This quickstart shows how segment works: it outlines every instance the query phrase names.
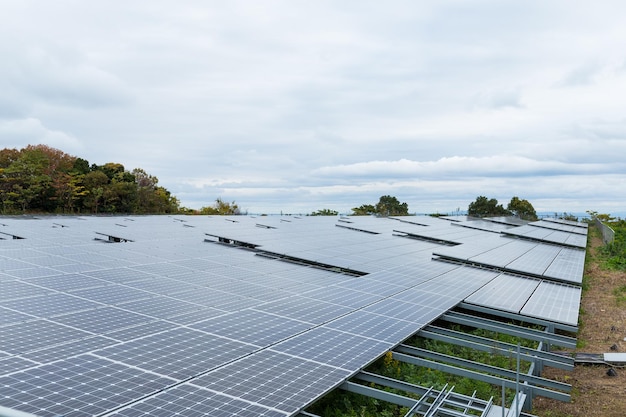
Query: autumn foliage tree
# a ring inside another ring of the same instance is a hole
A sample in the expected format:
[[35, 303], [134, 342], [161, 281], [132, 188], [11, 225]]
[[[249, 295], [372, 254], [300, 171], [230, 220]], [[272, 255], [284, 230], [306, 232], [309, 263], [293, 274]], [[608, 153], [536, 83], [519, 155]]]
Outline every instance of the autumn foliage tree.
[[179, 206], [178, 200], [162, 187], [156, 185], [158, 180], [139, 169], [130, 172], [126, 170], [122, 164], [109, 162], [102, 165], [90, 165], [87, 160], [69, 155], [57, 149], [44, 145], [30, 145], [20, 150], [14, 149], [0, 149], [0, 210], [3, 214], [31, 212], [65, 213], [177, 213]]

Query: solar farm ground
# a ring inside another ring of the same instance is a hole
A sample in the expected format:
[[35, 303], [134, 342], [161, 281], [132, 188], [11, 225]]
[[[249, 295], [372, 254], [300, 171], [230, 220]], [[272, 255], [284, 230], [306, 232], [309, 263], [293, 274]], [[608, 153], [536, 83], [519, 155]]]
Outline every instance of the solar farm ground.
[[[615, 290], [626, 285], [626, 274], [622, 271], [613, 271], [602, 268], [598, 252], [603, 243], [598, 231], [594, 226], [590, 229], [585, 274], [585, 290], [582, 297], [581, 308], [581, 324], [578, 336], [579, 343], [578, 352], [593, 353], [603, 353], [610, 352], [611, 346], [616, 345], [619, 351], [626, 352], [626, 304], [617, 300]], [[545, 376], [551, 379], [559, 380], [573, 384], [572, 402], [567, 403], [541, 398], [535, 399], [533, 412], [541, 417], [623, 417], [626, 413], [626, 368], [616, 368], [617, 376], [611, 377], [607, 375], [608, 367], [603, 365], [590, 365], [588, 366], [576, 366], [573, 372], [563, 372], [553, 369], [546, 370]]]

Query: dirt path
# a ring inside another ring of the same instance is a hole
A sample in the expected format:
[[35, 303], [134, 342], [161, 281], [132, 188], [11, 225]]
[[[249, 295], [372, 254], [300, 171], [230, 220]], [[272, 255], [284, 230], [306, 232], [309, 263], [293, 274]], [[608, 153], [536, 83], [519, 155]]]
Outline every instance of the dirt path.
[[[626, 273], [622, 272], [602, 270], [597, 254], [602, 243], [598, 230], [590, 226], [587, 259], [585, 270], [585, 285], [587, 289], [582, 292], [580, 326], [578, 337], [579, 345], [576, 351], [588, 353], [626, 352], [626, 302], [618, 302], [615, 290], [626, 285]], [[626, 368], [615, 368], [617, 376], [607, 376], [608, 366], [576, 366], [574, 372], [565, 372], [554, 369], [547, 369], [544, 375], [549, 378], [566, 382], [572, 385], [572, 403], [564, 403], [544, 398], [536, 398], [533, 403], [534, 407], [533, 413], [541, 417], [626, 417]]]

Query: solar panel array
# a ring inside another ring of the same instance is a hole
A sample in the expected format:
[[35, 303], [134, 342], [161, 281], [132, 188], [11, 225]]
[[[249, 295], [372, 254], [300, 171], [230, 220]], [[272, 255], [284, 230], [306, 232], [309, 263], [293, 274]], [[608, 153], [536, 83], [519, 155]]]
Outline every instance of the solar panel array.
[[[23, 239], [0, 240], [0, 405], [44, 416], [140, 415], [224, 415], [283, 416], [295, 414], [462, 301], [570, 324], [577, 316], [578, 288], [533, 278], [508, 275], [498, 271], [432, 260], [433, 253], [457, 248], [487, 263], [495, 240], [508, 244], [497, 252], [511, 269], [542, 271], [544, 276], [562, 275], [564, 281], [578, 282], [583, 270], [576, 253], [542, 249], [543, 244], [514, 241], [485, 230], [460, 228], [445, 220], [429, 218], [383, 219], [349, 218], [351, 228], [338, 227], [337, 218], [221, 217], [148, 216], [144, 217], [54, 217], [35, 219], [4, 218], [0, 231]], [[411, 232], [426, 228], [431, 235], [461, 232], [460, 245], [450, 249], [434, 242], [402, 238], [393, 232], [398, 228]], [[208, 240], [253, 245], [264, 254], [204, 242]], [[519, 259], [529, 256], [526, 265]]]

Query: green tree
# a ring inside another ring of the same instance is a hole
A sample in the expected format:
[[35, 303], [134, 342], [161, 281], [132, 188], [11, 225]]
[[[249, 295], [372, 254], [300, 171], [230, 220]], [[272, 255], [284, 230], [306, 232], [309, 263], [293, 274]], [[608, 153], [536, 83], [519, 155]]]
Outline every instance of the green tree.
[[225, 201], [218, 197], [216, 200], [214, 205], [209, 207], [202, 207], [200, 210], [200, 214], [211, 215], [238, 215], [242, 214], [240, 209], [235, 202], [229, 203]]
[[109, 180], [107, 176], [104, 172], [97, 170], [90, 172], [84, 176], [83, 183], [86, 193], [83, 201], [84, 207], [93, 213], [99, 213], [99, 208], [103, 202], [104, 191], [108, 184]]
[[489, 199], [484, 196], [479, 196], [475, 201], [469, 204], [468, 209], [468, 216], [479, 217], [504, 216], [512, 214], [500, 204], [499, 205], [497, 199]]
[[[110, 162], [100, 166], [95, 164], [90, 166], [87, 160], [69, 155], [57, 149], [44, 145], [30, 145], [20, 150], [12, 149], [0, 149], [0, 209], [2, 213], [34, 211], [53, 212], [70, 212], [79, 211], [121, 213], [173, 213], [179, 210], [179, 201], [165, 188], [157, 186], [158, 179], [137, 168], [132, 172], [126, 171], [122, 164]], [[222, 204], [218, 210], [227, 210]]]
[[359, 207], [355, 208], [351, 208], [353, 212], [352, 215], [372, 215], [376, 213], [376, 208], [372, 205], [368, 204], [364, 204]]
[[321, 209], [311, 213], [311, 216], [336, 216], [338, 215], [338, 211], [333, 210], [329, 209]]
[[408, 205], [406, 202], [402, 203], [395, 197], [387, 195], [380, 197], [379, 201], [376, 205], [376, 213], [381, 216], [403, 216], [408, 215]]
[[386, 217], [389, 216], [401, 216], [408, 215], [408, 205], [406, 202], [402, 203], [395, 197], [386, 195], [380, 197], [379, 202], [375, 205], [364, 204], [359, 207], [352, 209], [354, 215], [374, 215]]
[[534, 221], [538, 219], [534, 208], [531, 203], [524, 199], [522, 200], [516, 196], [512, 198], [507, 207], [508, 211], [522, 219]]

